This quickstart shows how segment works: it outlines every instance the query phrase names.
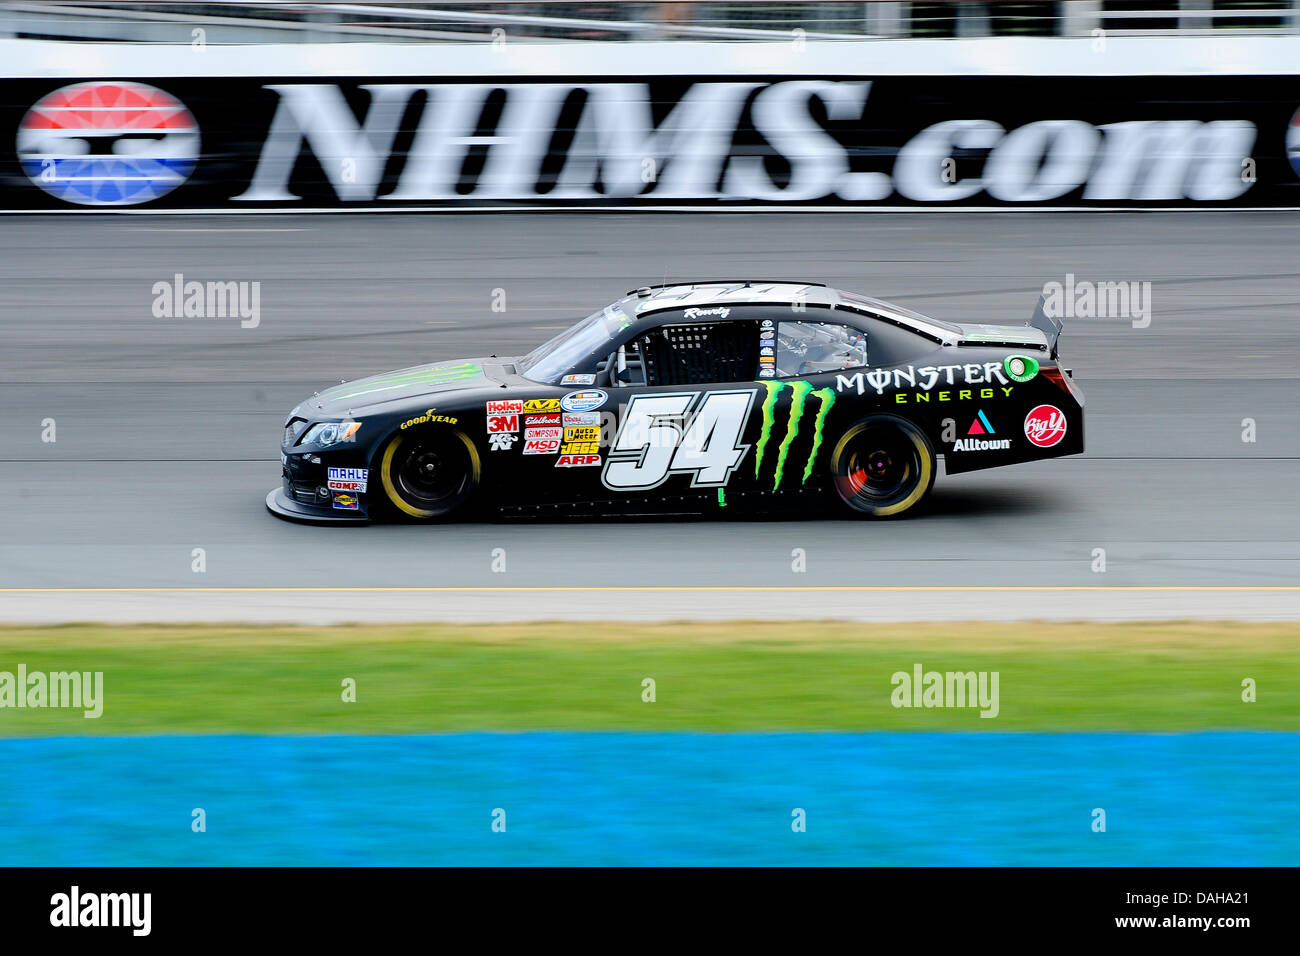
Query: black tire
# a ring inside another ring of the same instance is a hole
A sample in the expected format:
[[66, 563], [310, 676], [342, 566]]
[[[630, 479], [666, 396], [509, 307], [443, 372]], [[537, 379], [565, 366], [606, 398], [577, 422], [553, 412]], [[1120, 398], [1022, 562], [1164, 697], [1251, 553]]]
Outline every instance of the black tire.
[[867, 417], [851, 426], [839, 440], [831, 456], [835, 490], [842, 503], [856, 514], [874, 517], [892, 517], [904, 514], [921, 502], [933, 487], [937, 466], [934, 450], [924, 433], [912, 423], [897, 416], [882, 414]]
[[425, 428], [399, 432], [390, 438], [379, 455], [377, 467], [384, 500], [398, 515], [412, 520], [425, 521], [447, 518], [463, 508], [472, 496], [479, 483], [481, 468], [480, 456], [471, 439], [459, 430], [446, 428]]

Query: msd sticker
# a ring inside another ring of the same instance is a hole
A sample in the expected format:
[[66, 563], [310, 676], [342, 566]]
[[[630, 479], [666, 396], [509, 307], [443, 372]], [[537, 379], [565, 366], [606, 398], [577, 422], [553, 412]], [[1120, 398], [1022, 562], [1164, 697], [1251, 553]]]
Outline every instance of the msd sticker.
[[563, 434], [563, 427], [544, 427], [538, 428], [526, 429], [524, 433], [524, 445], [523, 454], [527, 455], [538, 454], [556, 454], [559, 450]]

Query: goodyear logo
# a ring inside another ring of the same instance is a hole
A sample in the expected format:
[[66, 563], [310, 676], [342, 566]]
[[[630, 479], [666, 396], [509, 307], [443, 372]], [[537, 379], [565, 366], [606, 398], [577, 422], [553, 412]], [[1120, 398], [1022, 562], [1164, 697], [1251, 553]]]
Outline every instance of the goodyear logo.
[[756, 449], [755, 478], [761, 477], [764, 460], [776, 423], [776, 407], [783, 391], [789, 386], [791, 390], [791, 401], [789, 413], [784, 422], [784, 436], [777, 447], [773, 491], [780, 489], [791, 448], [802, 427], [809, 398], [816, 399], [817, 405], [811, 425], [813, 438], [803, 470], [801, 484], [806, 483], [811, 474], [823, 440], [826, 417], [835, 400], [835, 392], [829, 388], [814, 389], [809, 382], [798, 380], [790, 382], [761, 382], [767, 393], [761, 408], [762, 426]]
[[428, 409], [424, 414], [406, 421], [399, 427], [402, 430], [422, 424], [437, 423], [458, 424], [458, 418], [435, 414], [436, 409]]

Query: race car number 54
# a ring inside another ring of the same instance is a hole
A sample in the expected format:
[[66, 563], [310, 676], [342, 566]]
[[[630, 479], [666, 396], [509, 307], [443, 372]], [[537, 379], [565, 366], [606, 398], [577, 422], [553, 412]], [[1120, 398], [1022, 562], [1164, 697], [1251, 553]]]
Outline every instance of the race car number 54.
[[662, 395], [632, 395], [601, 477], [605, 487], [624, 491], [657, 488], [672, 475], [689, 472], [691, 488], [719, 488], [727, 483], [750, 447], [739, 442], [754, 401], [754, 393], [747, 389], [742, 392], [707, 392], [685, 392]]
[[[692, 487], [724, 487], [750, 447], [739, 442], [756, 393], [750, 390], [709, 392], [692, 392], [636, 395], [630, 400], [601, 477], [605, 487], [617, 490], [649, 490], [662, 484], [671, 474], [690, 473]], [[694, 404], [694, 415], [687, 415]]]

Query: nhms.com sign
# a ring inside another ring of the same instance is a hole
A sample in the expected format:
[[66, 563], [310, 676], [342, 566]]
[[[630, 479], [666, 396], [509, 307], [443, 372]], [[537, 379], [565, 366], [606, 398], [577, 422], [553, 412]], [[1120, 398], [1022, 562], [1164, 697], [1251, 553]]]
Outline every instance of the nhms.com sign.
[[[741, 76], [729, 78], [553, 81], [482, 78], [452, 82], [410, 79], [188, 79], [67, 85], [61, 88], [33, 80], [9, 81], [3, 102], [23, 131], [15, 157], [28, 178], [13, 177], [2, 186], [5, 208], [131, 207], [174, 208], [390, 208], [467, 204], [687, 206], [817, 205], [1038, 206], [1260, 205], [1300, 202], [1300, 178], [1287, 159], [1285, 118], [1258, 105], [1275, 78], [1236, 79], [1238, 98], [1224, 97], [1224, 80], [1057, 77], [1036, 79], [1037, 96], [1025, 99], [1022, 80], [1000, 77], [807, 78]], [[121, 97], [122, 89], [174, 112], [171, 126], [148, 144], [148, 189], [125, 167], [67, 163], [67, 155], [114, 156], [115, 140], [135, 134], [114, 116], [129, 108], [117, 101], [89, 112], [97, 126], [37, 123], [30, 115], [52, 116], [50, 103]]]

